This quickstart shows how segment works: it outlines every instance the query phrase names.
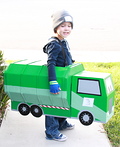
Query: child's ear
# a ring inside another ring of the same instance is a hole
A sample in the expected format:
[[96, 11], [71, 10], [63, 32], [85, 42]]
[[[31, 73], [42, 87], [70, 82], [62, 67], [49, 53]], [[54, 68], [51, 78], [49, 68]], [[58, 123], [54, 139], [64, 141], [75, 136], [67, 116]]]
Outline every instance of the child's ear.
[[55, 28], [54, 31], [54, 33], [57, 33], [57, 28]]

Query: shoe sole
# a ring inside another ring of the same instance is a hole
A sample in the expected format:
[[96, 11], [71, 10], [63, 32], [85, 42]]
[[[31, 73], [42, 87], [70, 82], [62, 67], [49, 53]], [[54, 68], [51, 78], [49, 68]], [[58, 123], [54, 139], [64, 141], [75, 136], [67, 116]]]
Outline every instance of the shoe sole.
[[67, 140], [67, 137], [63, 139], [57, 139], [53, 138], [53, 140], [61, 142], [63, 142]]
[[53, 140], [61, 142], [63, 142], [67, 140], [67, 137], [63, 139], [50, 138], [46, 137], [47, 140]]
[[71, 130], [75, 128], [73, 127], [68, 128], [70, 127], [66, 128], [66, 130]]

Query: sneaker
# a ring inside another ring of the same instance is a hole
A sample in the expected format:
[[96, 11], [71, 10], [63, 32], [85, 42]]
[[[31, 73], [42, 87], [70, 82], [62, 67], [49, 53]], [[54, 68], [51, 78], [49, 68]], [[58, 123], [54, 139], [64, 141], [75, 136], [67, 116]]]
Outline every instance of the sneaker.
[[67, 137], [63, 134], [60, 133], [57, 137], [53, 137], [53, 140], [59, 141], [63, 142], [61, 141], [66, 141], [67, 139]]
[[66, 129], [66, 130], [70, 130], [74, 129], [75, 125], [73, 123], [73, 125], [68, 123]]
[[67, 137], [63, 134], [60, 133], [58, 136], [54, 137], [53, 137], [49, 135], [46, 136], [46, 139], [50, 140], [54, 140], [62, 142], [62, 141], [66, 141], [67, 139]]

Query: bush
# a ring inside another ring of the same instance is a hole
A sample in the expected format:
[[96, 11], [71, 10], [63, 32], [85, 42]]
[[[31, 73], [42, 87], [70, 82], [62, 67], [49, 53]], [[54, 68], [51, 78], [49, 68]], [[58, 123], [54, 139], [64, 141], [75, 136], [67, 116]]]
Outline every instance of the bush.
[[3, 117], [6, 109], [8, 105], [8, 101], [9, 99], [5, 92], [4, 93], [3, 82], [3, 72], [5, 68], [6, 68], [5, 63], [3, 59], [3, 54], [1, 50], [0, 53], [0, 125], [2, 121], [2, 119]]

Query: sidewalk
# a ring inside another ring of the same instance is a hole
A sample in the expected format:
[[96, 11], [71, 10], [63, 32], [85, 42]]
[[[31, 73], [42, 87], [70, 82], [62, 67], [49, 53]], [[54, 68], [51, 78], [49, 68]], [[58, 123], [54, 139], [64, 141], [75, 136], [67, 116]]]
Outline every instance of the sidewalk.
[[63, 131], [61, 132], [63, 133], [68, 137], [67, 141], [63, 142], [60, 142], [48, 140], [45, 139], [45, 135], [44, 130], [45, 132], [44, 121], [44, 116], [37, 118], [33, 117], [30, 113], [28, 116], [23, 116], [18, 113], [20, 112], [8, 110], [6, 116], [3, 121], [0, 130], [0, 147], [11, 147], [15, 146], [20, 147], [46, 147], [58, 147], [60, 146], [65, 147], [69, 146], [70, 147], [76, 146], [77, 147], [111, 147], [110, 143], [100, 123], [93, 123], [93, 124], [89, 126], [85, 126], [80, 123], [79, 120], [69, 119], [68, 118], [69, 122], [76, 124], [75, 125], [75, 129], [71, 130]]
[[[33, 117], [30, 113], [28, 116], [23, 116], [18, 113], [20, 112], [15, 111], [11, 111], [10, 108], [7, 111], [5, 118], [3, 120], [0, 130], [0, 147], [11, 147], [15, 146], [20, 147], [41, 147], [47, 147], [45, 146], [52, 147], [62, 147], [60, 146], [64, 147], [68, 146], [71, 147], [75, 145], [77, 147], [111, 147], [111, 145], [103, 128], [102, 129], [102, 124], [98, 123], [93, 123], [93, 124], [89, 126], [85, 126], [80, 123], [79, 120], [69, 119], [69, 123], [70, 122], [75, 124], [75, 129], [73, 130], [63, 131], [63, 135], [64, 133], [68, 138], [69, 139], [65, 142], [50, 141], [45, 139], [45, 135], [44, 130], [45, 132], [44, 120], [44, 116], [37, 118]], [[73, 58], [80, 62], [120, 62], [119, 56], [120, 52], [116, 52], [112, 51], [110, 52], [88, 51], [76, 53], [78, 52], [73, 52]], [[34, 50], [11, 50], [4, 50], [5, 59], [8, 60], [8, 59], [13, 60], [20, 60], [28, 58], [37, 59], [42, 59], [46, 60], [46, 55], [43, 54], [42, 51]]]

